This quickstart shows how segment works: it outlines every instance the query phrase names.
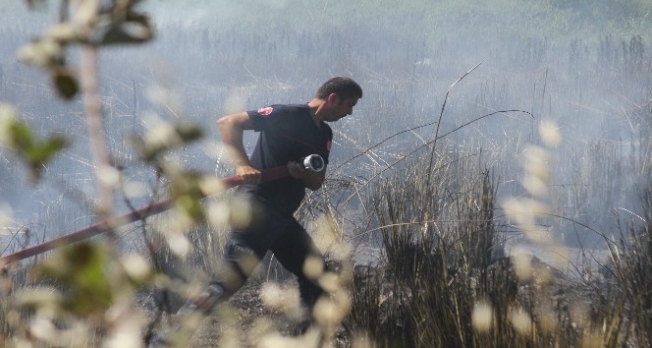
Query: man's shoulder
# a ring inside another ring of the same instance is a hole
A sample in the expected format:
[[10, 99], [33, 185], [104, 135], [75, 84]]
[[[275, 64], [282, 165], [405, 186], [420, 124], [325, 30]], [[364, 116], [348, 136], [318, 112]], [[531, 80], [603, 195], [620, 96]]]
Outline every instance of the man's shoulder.
[[285, 114], [302, 114], [310, 111], [307, 105], [299, 104], [273, 104], [268, 106], [260, 108], [255, 111], [250, 111], [249, 114], [257, 114], [261, 116], [273, 116]]
[[304, 113], [309, 111], [309, 107], [305, 104], [278, 104], [271, 106], [279, 110], [280, 111], [289, 112], [300, 113]]

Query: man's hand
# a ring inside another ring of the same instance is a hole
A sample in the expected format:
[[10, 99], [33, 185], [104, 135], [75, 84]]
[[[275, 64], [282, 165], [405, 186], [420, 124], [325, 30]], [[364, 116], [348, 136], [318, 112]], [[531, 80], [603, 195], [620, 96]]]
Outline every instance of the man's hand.
[[249, 165], [241, 165], [236, 168], [236, 174], [240, 176], [243, 180], [243, 184], [253, 184], [255, 185], [260, 183], [261, 179], [261, 171]]
[[291, 177], [297, 179], [304, 179], [308, 172], [302, 165], [296, 162], [288, 162], [287, 167], [288, 171]]
[[292, 178], [299, 179], [303, 181], [306, 187], [314, 191], [321, 187], [325, 179], [325, 170], [321, 172], [315, 172], [305, 169], [302, 164], [295, 162], [289, 162], [287, 165], [288, 172]]

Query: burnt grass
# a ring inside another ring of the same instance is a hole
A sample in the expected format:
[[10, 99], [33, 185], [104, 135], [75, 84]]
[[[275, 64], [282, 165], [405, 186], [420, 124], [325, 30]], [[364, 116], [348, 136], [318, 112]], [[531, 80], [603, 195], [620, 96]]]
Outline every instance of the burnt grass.
[[[350, 299], [350, 307], [342, 320], [320, 330], [331, 330], [317, 346], [350, 347], [642, 347], [650, 345], [650, 283], [646, 274], [652, 267], [652, 229], [650, 225], [623, 227], [619, 241], [607, 241], [609, 261], [601, 260], [596, 267], [591, 250], [585, 250], [579, 263], [566, 262], [564, 270], [530, 255], [505, 255], [502, 230], [506, 224], [496, 213], [496, 181], [490, 171], [482, 171], [471, 180], [454, 183], [459, 193], [453, 200], [442, 194], [452, 178], [464, 178], [451, 172], [437, 171], [428, 182], [420, 172], [427, 166], [415, 166], [412, 173], [401, 173], [374, 186], [369, 205], [374, 209], [372, 219], [381, 243], [381, 255], [375, 264], [354, 264], [351, 259], [330, 260], [330, 268], [339, 278]], [[266, 318], [272, 324], [264, 330], [291, 337], [291, 327], [285, 314], [267, 308], [260, 299], [260, 288], [268, 280], [292, 286], [293, 278], [286, 275], [270, 280], [259, 272], [225, 304], [215, 314], [206, 319], [192, 341], [193, 347], [218, 347], [225, 328], [236, 326], [241, 347], [257, 346], [256, 335], [260, 335], [259, 319]], [[484, 318], [478, 316], [477, 308], [490, 308]], [[424, 187], [426, 183], [436, 183], [440, 186]], [[650, 212], [649, 197], [644, 210]], [[447, 226], [441, 221], [455, 221]], [[539, 245], [543, 250], [551, 246]]]

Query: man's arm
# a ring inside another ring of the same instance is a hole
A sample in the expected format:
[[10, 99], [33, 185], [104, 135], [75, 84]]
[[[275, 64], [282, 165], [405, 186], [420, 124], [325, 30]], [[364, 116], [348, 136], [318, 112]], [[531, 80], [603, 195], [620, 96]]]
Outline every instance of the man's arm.
[[234, 162], [236, 169], [236, 174], [242, 177], [244, 182], [248, 184], [259, 184], [262, 172], [252, 166], [246, 153], [243, 142], [243, 131], [253, 129], [253, 124], [246, 112], [240, 112], [221, 117], [217, 120], [217, 124], [223, 143], [228, 150]]

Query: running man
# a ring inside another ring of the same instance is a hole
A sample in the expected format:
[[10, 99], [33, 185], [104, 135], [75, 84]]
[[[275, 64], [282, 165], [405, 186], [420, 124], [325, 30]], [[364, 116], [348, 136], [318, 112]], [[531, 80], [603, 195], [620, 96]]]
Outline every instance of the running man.
[[[184, 305], [177, 316], [180, 320], [188, 314], [200, 312], [208, 315], [216, 305], [226, 300], [242, 286], [268, 251], [272, 252], [281, 265], [297, 277], [301, 301], [308, 313], [312, 313], [312, 308], [323, 292], [319, 285], [303, 272], [304, 262], [309, 259], [321, 261], [321, 267], [325, 269], [324, 259], [305, 229], [293, 216], [305, 196], [305, 189], [320, 190], [325, 179], [325, 169], [319, 172], [308, 170], [302, 164], [302, 159], [311, 154], [320, 154], [327, 166], [333, 134], [328, 122], [335, 122], [351, 114], [354, 107], [363, 94], [361, 87], [352, 79], [344, 77], [334, 77], [323, 84], [312, 99], [307, 104], [272, 105], [253, 111], [235, 113], [219, 118], [217, 124], [223, 143], [228, 150], [235, 165], [236, 174], [241, 176], [246, 184], [237, 187], [237, 193], [247, 198], [252, 206], [252, 221], [247, 227], [231, 226], [220, 269], [204, 292]], [[290, 176], [267, 182], [261, 182], [261, 171], [283, 165], [287, 167]], [[248, 157], [243, 144], [243, 132], [252, 130], [260, 133], [252, 155]], [[299, 330], [303, 332], [309, 327], [311, 320], [310, 315]]]

